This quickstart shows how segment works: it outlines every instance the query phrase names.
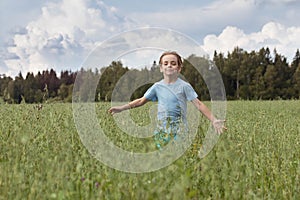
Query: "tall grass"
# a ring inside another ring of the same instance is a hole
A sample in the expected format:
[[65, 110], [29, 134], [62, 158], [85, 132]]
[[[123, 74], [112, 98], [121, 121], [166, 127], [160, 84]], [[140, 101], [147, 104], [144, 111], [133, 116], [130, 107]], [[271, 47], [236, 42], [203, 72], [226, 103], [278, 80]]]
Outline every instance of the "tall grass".
[[[80, 141], [73, 119], [71, 104], [44, 104], [41, 110], [35, 105], [0, 105], [0, 199], [136, 199], [300, 199], [300, 101], [233, 101], [228, 103], [227, 116], [227, 122], [228, 131], [222, 135], [213, 150], [203, 159], [197, 158], [197, 150], [200, 146], [208, 124], [207, 120], [203, 118], [196, 138], [193, 144], [182, 157], [169, 166], [157, 171], [141, 174], [124, 173], [108, 167], [92, 157]], [[113, 127], [113, 118], [106, 112], [110, 104], [104, 103], [97, 104], [99, 118], [103, 126]], [[120, 144], [125, 143], [124, 148], [131, 148], [126, 136], [117, 137], [124, 134], [118, 132], [118, 128], [109, 128], [111, 132], [112, 139], [116, 134], [115, 142]], [[145, 117], [143, 113], [146, 106], [133, 111], [132, 115]]]

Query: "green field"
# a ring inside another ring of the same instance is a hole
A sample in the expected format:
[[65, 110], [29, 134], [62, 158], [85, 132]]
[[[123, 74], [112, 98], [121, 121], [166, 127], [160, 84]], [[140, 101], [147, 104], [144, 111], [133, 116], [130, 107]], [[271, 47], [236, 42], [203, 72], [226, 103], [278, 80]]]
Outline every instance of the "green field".
[[[17, 105], [10, 105], [0, 104], [0, 199], [125, 199], [290, 199], [300, 199], [300, 101], [227, 101], [227, 123], [228, 131], [220, 137], [214, 149], [203, 159], [197, 158], [197, 150], [200, 146], [208, 125], [208, 121], [203, 118], [193, 145], [189, 148], [183, 156], [172, 164], [160, 170], [152, 172], [139, 174], [127, 173], [110, 168], [93, 158], [82, 144], [74, 124], [72, 108], [72, 104], [44, 104], [42, 109], [37, 109], [36, 105], [23, 104]], [[139, 141], [128, 142], [127, 137], [120, 133], [113, 123], [112, 117], [106, 112], [110, 104], [100, 102], [97, 106], [98, 115], [103, 126], [110, 130], [110, 137], [125, 148], [135, 145], [139, 148]], [[147, 106], [133, 110], [132, 116], [147, 120], [144, 110]]]

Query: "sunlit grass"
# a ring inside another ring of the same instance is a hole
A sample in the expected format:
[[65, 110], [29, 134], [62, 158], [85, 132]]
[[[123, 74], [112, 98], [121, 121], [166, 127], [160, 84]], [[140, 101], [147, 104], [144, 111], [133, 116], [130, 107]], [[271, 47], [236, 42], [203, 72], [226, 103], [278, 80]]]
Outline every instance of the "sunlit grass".
[[[227, 115], [227, 122], [228, 131], [220, 137], [216, 146], [204, 159], [197, 158], [197, 151], [206, 132], [208, 123], [205, 118], [201, 119], [201, 125], [193, 144], [182, 157], [169, 166], [158, 171], [141, 174], [133, 174], [121, 172], [106, 166], [92, 157], [80, 141], [74, 122], [71, 104], [45, 104], [40, 111], [35, 105], [0, 105], [0, 199], [166, 199], [300, 199], [300, 194], [300, 101], [234, 101], [228, 102]], [[110, 115], [106, 114], [110, 104], [106, 103], [98, 103], [97, 107], [100, 124], [108, 130], [108, 135], [118, 145], [130, 149], [138, 149], [146, 143], [137, 139], [127, 136], [114, 125], [113, 119]], [[131, 112], [137, 123], [148, 123], [146, 106]], [[149, 139], [147, 148], [140, 151], [153, 150]]]

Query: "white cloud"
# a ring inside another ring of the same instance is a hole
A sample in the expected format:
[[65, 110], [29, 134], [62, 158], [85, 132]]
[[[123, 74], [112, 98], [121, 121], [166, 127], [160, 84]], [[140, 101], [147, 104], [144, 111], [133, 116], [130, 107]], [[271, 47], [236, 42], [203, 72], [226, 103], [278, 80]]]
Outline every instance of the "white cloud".
[[109, 37], [117, 32], [120, 32], [136, 25], [134, 22], [126, 18], [119, 17], [116, 8], [108, 6], [102, 2], [89, 1], [83, 0], [63, 0], [57, 3], [49, 3], [41, 9], [42, 13], [36, 20], [32, 21], [21, 31], [16, 32], [13, 38], [13, 44], [7, 48], [7, 53], [4, 59], [6, 66], [10, 69], [7, 75], [15, 75], [20, 71], [24, 73], [29, 72], [35, 72], [44, 70], [48, 68], [56, 68], [60, 67], [64, 69], [78, 69], [87, 54], [95, 47], [96, 43], [101, 41]]
[[168, 29], [148, 27], [146, 27], [124, 32], [109, 39], [105, 41], [95, 49], [86, 61], [85, 65], [93, 68], [97, 66], [105, 66], [111, 63], [111, 61], [117, 59], [122, 61], [125, 66], [137, 68], [142, 68], [146, 66], [150, 68], [154, 60], [157, 61], [160, 55], [163, 51], [170, 50], [174, 50], [184, 57], [191, 55], [192, 53], [201, 56], [205, 54], [202, 50], [200, 46], [195, 41], [188, 37], [178, 32]]
[[202, 48], [208, 52], [212, 57], [214, 50], [227, 54], [227, 52], [231, 52], [237, 46], [247, 51], [258, 50], [264, 47], [269, 47], [272, 51], [276, 47], [277, 52], [287, 57], [290, 61], [294, 56], [296, 51], [299, 47], [300, 41], [299, 34], [300, 36], [300, 26], [296, 27], [286, 27], [282, 24], [273, 22], [269, 22], [263, 26], [261, 30], [258, 32], [247, 34], [242, 30], [236, 27], [228, 26], [224, 29], [220, 35], [216, 35], [212, 34], [207, 36], [204, 38]]

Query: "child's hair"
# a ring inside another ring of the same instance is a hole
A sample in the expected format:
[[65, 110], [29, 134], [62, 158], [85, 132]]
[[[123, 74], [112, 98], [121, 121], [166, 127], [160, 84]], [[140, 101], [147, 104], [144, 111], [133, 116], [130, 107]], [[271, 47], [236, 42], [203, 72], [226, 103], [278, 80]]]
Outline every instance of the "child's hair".
[[162, 62], [162, 58], [166, 55], [173, 55], [177, 57], [178, 64], [181, 68], [182, 66], [182, 62], [183, 64], [181, 56], [176, 52], [174, 51], [167, 51], [165, 52], [160, 56], [159, 63], [161, 66]]

